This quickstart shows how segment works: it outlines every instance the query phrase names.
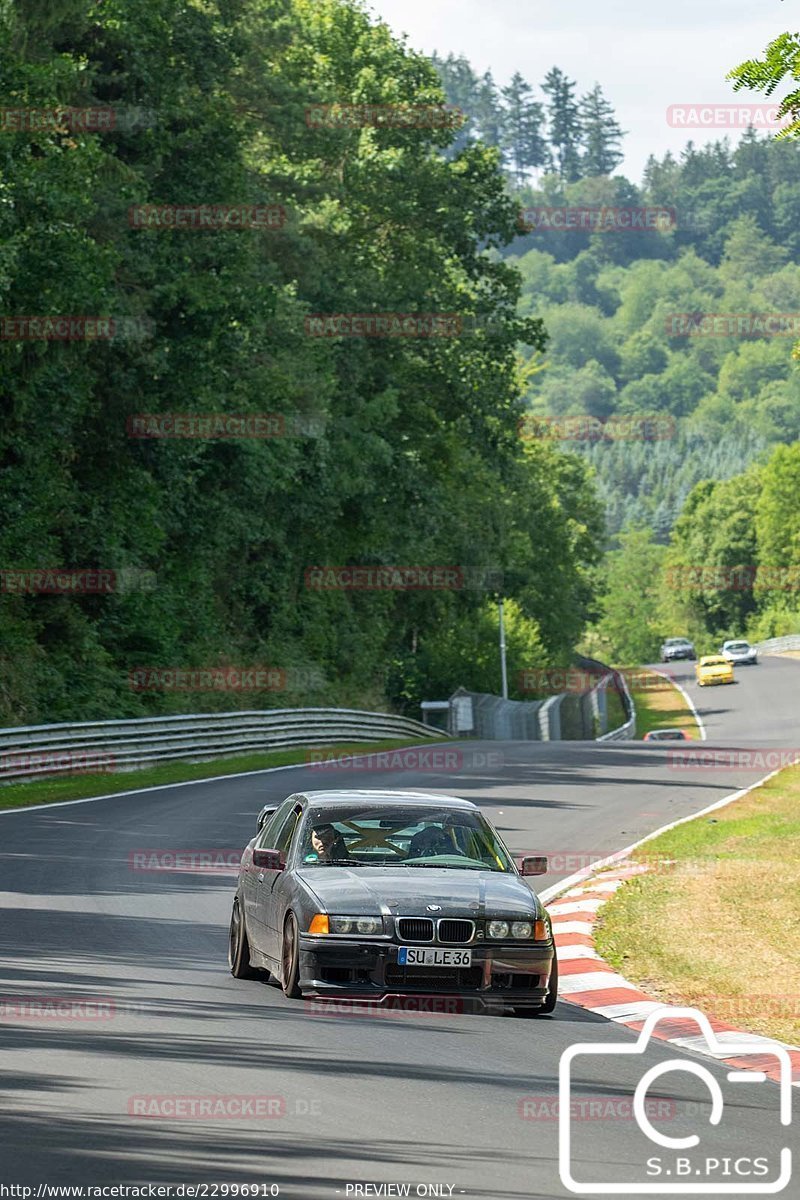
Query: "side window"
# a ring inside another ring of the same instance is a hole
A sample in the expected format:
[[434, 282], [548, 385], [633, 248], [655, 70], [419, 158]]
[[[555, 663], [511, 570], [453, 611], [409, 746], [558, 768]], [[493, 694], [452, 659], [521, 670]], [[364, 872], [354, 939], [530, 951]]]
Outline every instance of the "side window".
[[287, 854], [294, 834], [297, 828], [303, 811], [299, 807], [290, 812], [278, 834], [273, 848]]
[[273, 815], [267, 822], [262, 831], [257, 843], [257, 847], [269, 849], [277, 848], [275, 840], [287, 816], [291, 813], [293, 805], [293, 798], [289, 798], [281, 804]]

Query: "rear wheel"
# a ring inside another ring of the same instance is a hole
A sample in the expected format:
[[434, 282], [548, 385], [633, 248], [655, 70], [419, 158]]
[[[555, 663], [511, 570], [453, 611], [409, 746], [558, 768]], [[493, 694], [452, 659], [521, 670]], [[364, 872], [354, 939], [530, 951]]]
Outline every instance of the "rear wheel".
[[289, 998], [296, 999], [302, 995], [298, 985], [299, 967], [299, 944], [297, 922], [293, 913], [289, 913], [285, 920], [282, 950], [282, 988], [285, 995]]
[[237, 979], [251, 979], [259, 977], [257, 970], [250, 965], [250, 949], [243, 914], [238, 896], [234, 900], [229, 935], [229, 946], [228, 957], [231, 974]]

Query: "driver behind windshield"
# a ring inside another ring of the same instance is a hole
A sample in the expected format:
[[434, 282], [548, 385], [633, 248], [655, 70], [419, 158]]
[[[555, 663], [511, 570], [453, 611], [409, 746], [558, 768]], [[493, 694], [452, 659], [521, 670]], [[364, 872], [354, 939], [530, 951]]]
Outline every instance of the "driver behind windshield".
[[305, 854], [304, 861], [309, 862], [331, 863], [345, 861], [349, 861], [349, 855], [344, 840], [332, 825], [327, 823], [314, 826], [311, 831], [311, 850]]

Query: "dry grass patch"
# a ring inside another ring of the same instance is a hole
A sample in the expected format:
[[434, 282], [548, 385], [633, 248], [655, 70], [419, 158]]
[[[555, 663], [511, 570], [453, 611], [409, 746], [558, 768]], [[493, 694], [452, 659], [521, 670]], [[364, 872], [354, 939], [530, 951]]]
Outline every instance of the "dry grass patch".
[[647, 861], [675, 860], [674, 866], [655, 865], [651, 872], [624, 885], [602, 909], [597, 938], [599, 952], [633, 982], [665, 1002], [691, 1004], [735, 1026], [794, 1044], [800, 1043], [800, 768], [788, 768], [766, 785], [708, 817], [699, 818], [646, 843], [632, 858]]

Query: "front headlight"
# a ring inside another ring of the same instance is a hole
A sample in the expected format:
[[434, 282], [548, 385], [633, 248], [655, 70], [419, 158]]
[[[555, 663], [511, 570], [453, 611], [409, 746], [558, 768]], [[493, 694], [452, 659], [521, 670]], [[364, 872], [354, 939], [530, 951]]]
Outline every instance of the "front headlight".
[[512, 923], [511, 928], [511, 937], [519, 939], [530, 938], [533, 932], [532, 923], [525, 921], [517, 921]]
[[509, 922], [500, 920], [493, 920], [488, 923], [487, 933], [490, 938], [496, 939], [507, 938], [510, 932]]
[[330, 934], [355, 934], [367, 936], [379, 935], [383, 933], [383, 917], [357, 916], [330, 916]]

